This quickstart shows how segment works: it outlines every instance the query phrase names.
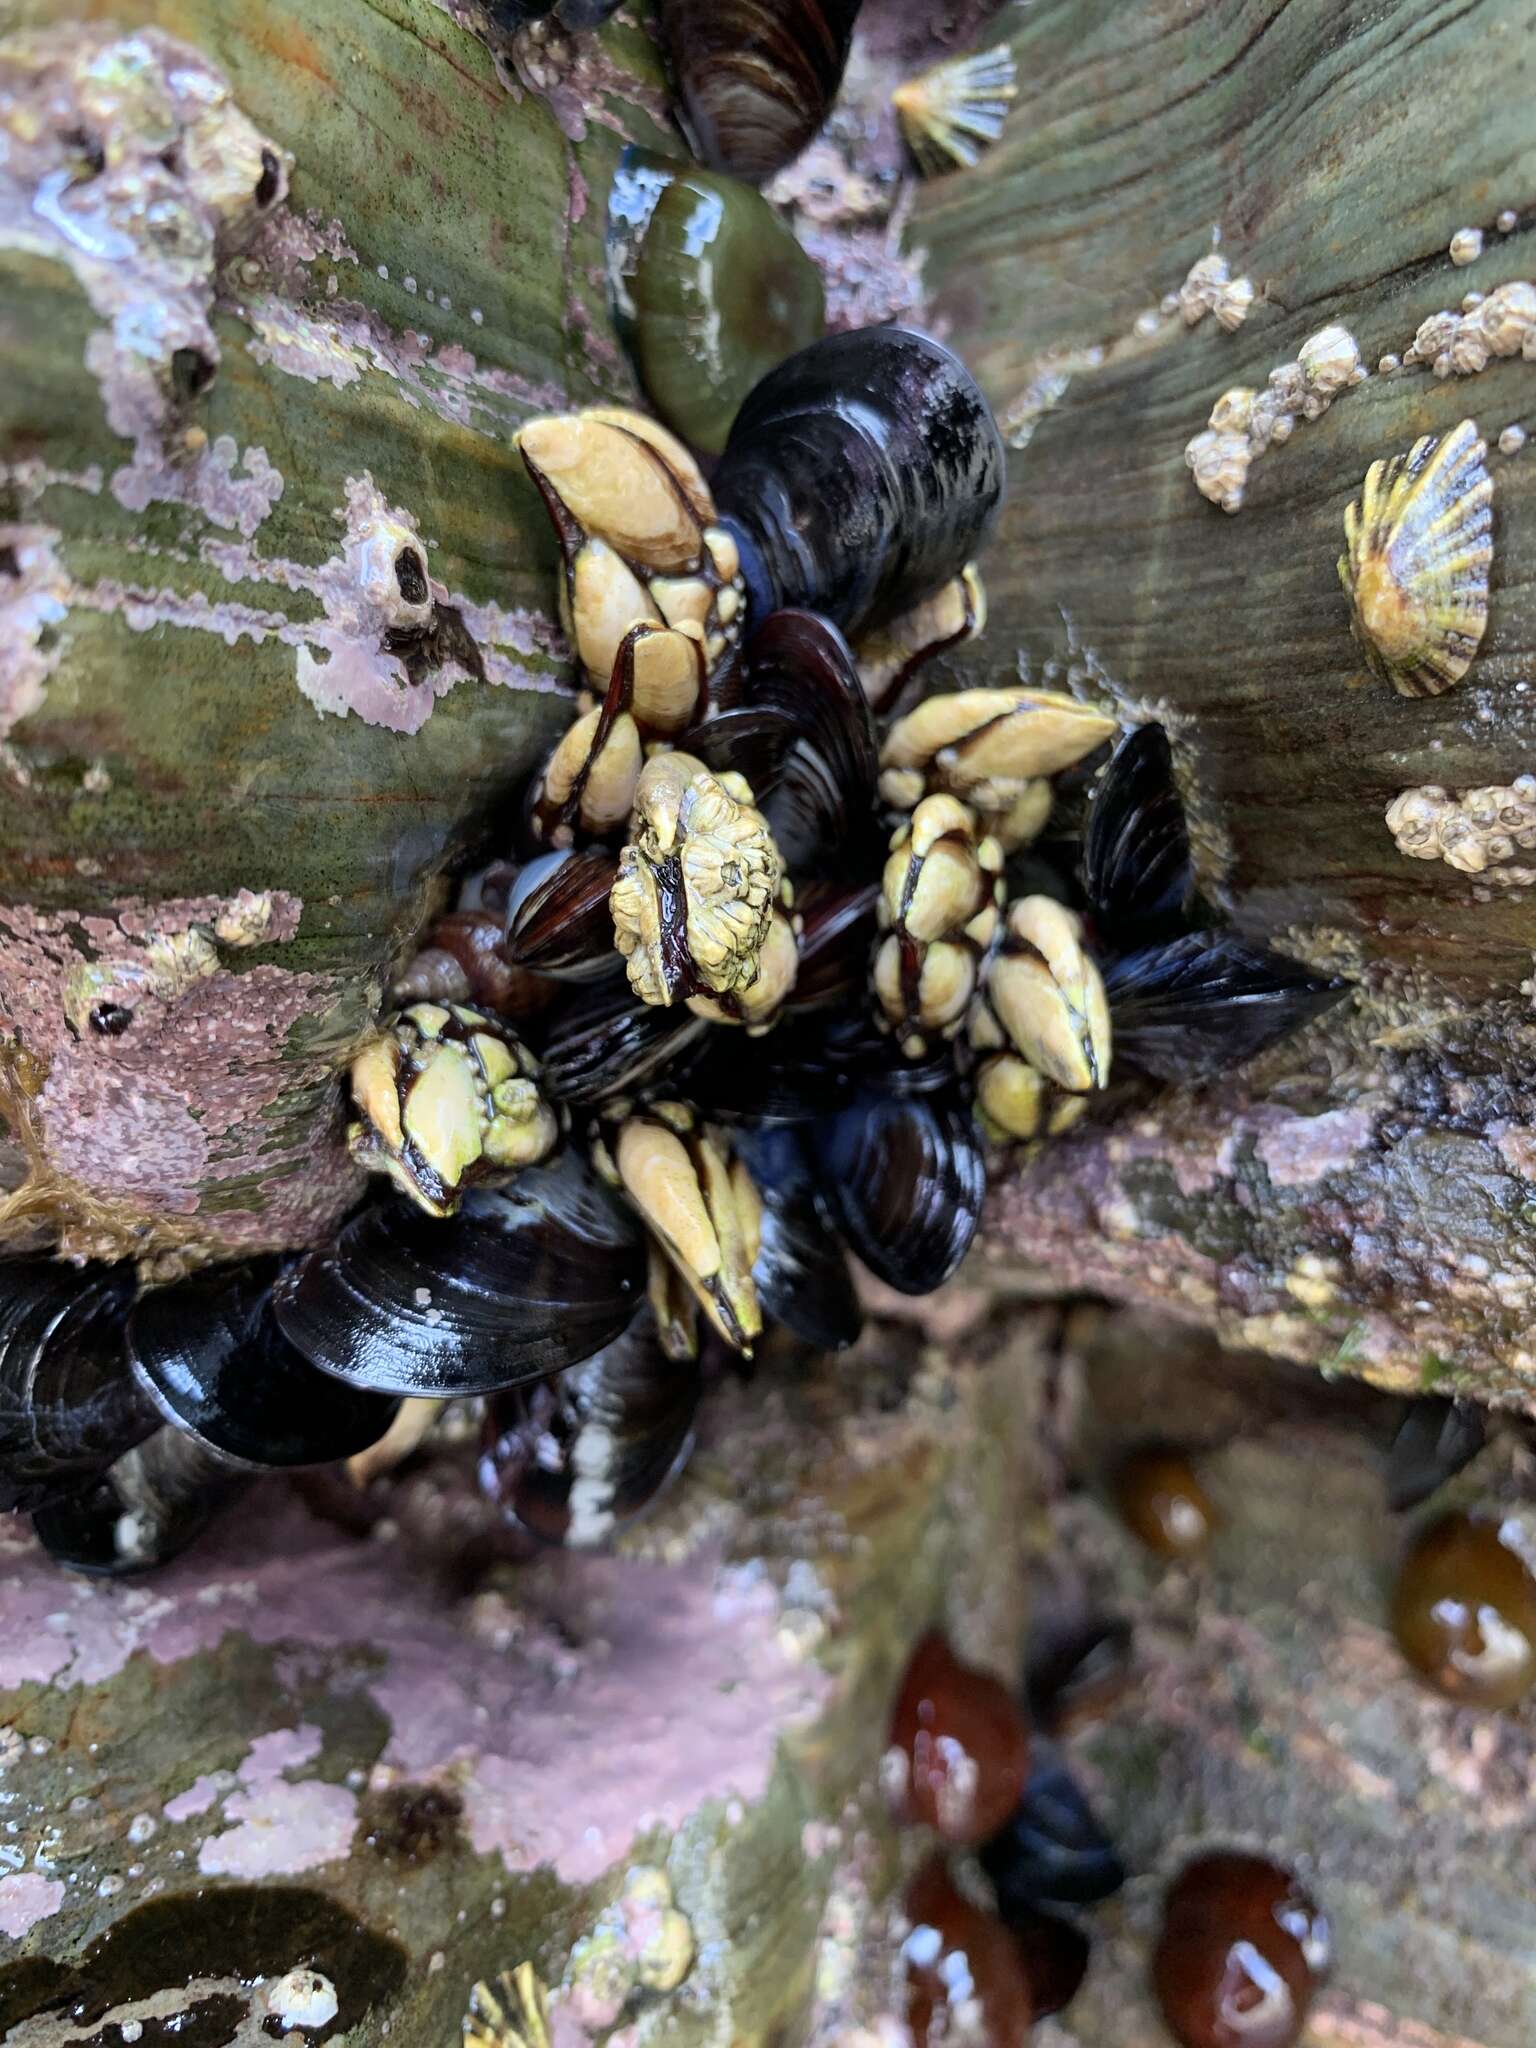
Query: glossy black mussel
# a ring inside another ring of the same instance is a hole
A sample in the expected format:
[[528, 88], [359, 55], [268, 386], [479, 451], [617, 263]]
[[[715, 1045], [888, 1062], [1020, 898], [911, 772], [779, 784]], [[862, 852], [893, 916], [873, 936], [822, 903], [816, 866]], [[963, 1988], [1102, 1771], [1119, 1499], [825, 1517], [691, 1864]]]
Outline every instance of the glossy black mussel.
[[374, 1393], [448, 1398], [483, 1393], [567, 1368], [590, 1356], [622, 1332], [643, 1297], [646, 1252], [640, 1227], [576, 1152], [568, 1151], [545, 1166], [527, 1170], [506, 1190], [474, 1190], [453, 1217], [433, 1220], [397, 1197], [376, 1202], [346, 1223], [330, 1248], [308, 1254], [280, 1276], [272, 1291], [277, 1320], [286, 1338], [323, 1371]]
[[1422, 1503], [1474, 1459], [1486, 1441], [1485, 1413], [1476, 1403], [1425, 1395], [1409, 1402], [1387, 1454], [1385, 1476], [1388, 1506], [1395, 1512], [1403, 1512]]
[[786, 357], [822, 336], [826, 305], [820, 274], [782, 218], [753, 187], [720, 173], [688, 168], [631, 146], [622, 155], [609, 198], [608, 270], [617, 323], [648, 397], [662, 419], [695, 448], [718, 455], [741, 403], [758, 381]]
[[120, 1576], [153, 1569], [170, 1561], [198, 1538], [220, 1512], [233, 1505], [254, 1481], [250, 1469], [231, 1464], [195, 1438], [169, 1426], [158, 1429], [81, 1488], [37, 1510], [32, 1517], [35, 1532], [51, 1556], [67, 1568], [94, 1575]]
[[129, 1315], [126, 1340], [135, 1379], [165, 1420], [225, 1457], [262, 1468], [324, 1464], [349, 1457], [377, 1441], [389, 1427], [398, 1406], [393, 1398], [345, 1384], [320, 1372], [282, 1335], [273, 1314], [270, 1289], [278, 1270], [277, 1260], [262, 1260], [231, 1268], [215, 1268], [143, 1296]]
[[889, 1094], [865, 1088], [843, 1108], [811, 1125], [809, 1139], [826, 1206], [851, 1248], [876, 1276], [901, 1292], [914, 1295], [929, 1293], [954, 1273], [969, 1249], [979, 1224], [985, 1181], [983, 1157], [974, 1122], [955, 1096]]
[[544, 1541], [576, 1549], [599, 1546], [652, 1502], [687, 1461], [702, 1384], [697, 1362], [668, 1358], [660, 1346], [652, 1310], [644, 1306], [624, 1332], [589, 1359], [554, 1378], [503, 1390], [489, 1401], [479, 1473], [482, 1488], [513, 1520]]
[[552, 22], [571, 33], [577, 33], [597, 28], [617, 10], [622, 0], [484, 0], [487, 14], [495, 25], [505, 30], [513, 31], [543, 22]]
[[1031, 1748], [1029, 1776], [1018, 1805], [1004, 1826], [981, 1847], [980, 1862], [993, 1884], [1000, 1914], [1009, 1924], [1043, 1906], [1087, 1906], [1110, 1897], [1124, 1885], [1126, 1873], [1111, 1840], [1093, 1812], [1055, 1743], [1037, 1735]]
[[849, 635], [888, 622], [957, 577], [985, 541], [1004, 488], [1004, 449], [987, 402], [960, 360], [938, 341], [904, 327], [880, 326], [827, 336], [785, 361], [756, 386], [739, 411], [712, 483], [721, 519], [738, 544], [752, 617], [761, 619], [782, 606], [821, 612]]
[[505, 954], [515, 965], [565, 981], [597, 980], [619, 974], [623, 962], [615, 947], [609, 896], [618, 866], [612, 853], [592, 850], [555, 852], [535, 858], [523, 868], [507, 900]]
[[680, 119], [697, 156], [707, 164], [753, 180], [763, 180], [797, 156], [826, 120], [840, 85], [861, 0], [661, 0], [662, 27], [680, 106]]
[[759, 1251], [752, 1272], [765, 1313], [807, 1343], [829, 1352], [847, 1349], [860, 1335], [863, 1319], [843, 1246], [831, 1230], [816, 1192], [816, 1176], [801, 1133], [793, 1127], [742, 1129], [735, 1134], [736, 1150], [750, 1174], [762, 1202]]
[[[709, 1025], [683, 1005], [661, 1006], [640, 1002], [623, 977], [571, 992], [550, 1017], [548, 1042], [542, 1061], [542, 1084], [551, 1098], [575, 1108], [596, 1106], [615, 1097], [640, 1092], [666, 1077], [669, 1082], [686, 1073], [711, 1037]], [[738, 1049], [732, 1057], [741, 1065]]]
[[0, 1262], [0, 1510], [31, 1510], [89, 1480], [158, 1427], [158, 1416], [134, 1383], [123, 1347], [123, 1321], [136, 1289], [131, 1265], [77, 1267], [51, 1259], [17, 1259]]
[[1093, 794], [1083, 845], [1083, 880], [1101, 939], [1110, 944], [1142, 947], [1182, 930], [1194, 889], [1190, 847], [1183, 805], [1173, 775], [1171, 751], [1164, 727], [1150, 723], [1133, 729], [1120, 741]]

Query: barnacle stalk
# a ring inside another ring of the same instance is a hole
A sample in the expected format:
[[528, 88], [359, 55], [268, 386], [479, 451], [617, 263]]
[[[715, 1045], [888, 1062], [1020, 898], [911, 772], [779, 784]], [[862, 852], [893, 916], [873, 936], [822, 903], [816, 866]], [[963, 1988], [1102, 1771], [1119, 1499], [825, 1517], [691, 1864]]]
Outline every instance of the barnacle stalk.
[[505, 1177], [548, 1156], [560, 1136], [557, 1118], [539, 1092], [536, 1063], [505, 1025], [465, 1005], [418, 1003], [398, 1013], [353, 1059], [350, 1079], [359, 1119], [348, 1128], [351, 1155], [368, 1170], [386, 1174], [416, 1203], [434, 1217], [452, 1214], [468, 1187]]

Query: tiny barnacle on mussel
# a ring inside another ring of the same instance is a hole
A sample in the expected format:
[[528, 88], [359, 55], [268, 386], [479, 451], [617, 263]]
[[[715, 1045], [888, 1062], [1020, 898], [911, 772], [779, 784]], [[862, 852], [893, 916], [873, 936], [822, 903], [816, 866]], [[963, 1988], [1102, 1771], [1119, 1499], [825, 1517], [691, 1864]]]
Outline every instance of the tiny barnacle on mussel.
[[1351, 606], [1353, 629], [1372, 671], [1407, 697], [1440, 694], [1461, 679], [1471, 665], [1487, 625], [1492, 544], [1492, 481], [1486, 467], [1486, 446], [1472, 420], [1464, 420], [1445, 437], [1422, 436], [1407, 453], [1371, 464], [1359, 497], [1345, 511], [1346, 550], [1337, 567]]
[[1016, 68], [1008, 46], [1004, 44], [944, 62], [899, 86], [891, 96], [904, 137], [923, 172], [933, 175], [956, 166], [971, 167], [978, 163], [982, 150], [997, 142], [1016, 90]]
[[906, 1095], [866, 1086], [842, 1108], [810, 1125], [809, 1138], [825, 1205], [853, 1252], [880, 1278], [900, 1292], [918, 1296], [933, 1291], [957, 1270], [978, 1228], [985, 1183], [984, 1163], [973, 1120], [952, 1091]]
[[102, 1576], [127, 1575], [165, 1565], [198, 1538], [219, 1513], [233, 1505], [253, 1482], [249, 1468], [232, 1464], [194, 1437], [168, 1426], [158, 1429], [82, 1487], [38, 1509], [32, 1517], [35, 1532], [53, 1559], [71, 1570]]
[[1043, 1906], [1087, 1906], [1109, 1898], [1123, 1886], [1127, 1874], [1106, 1832], [1094, 1814], [1055, 1743], [1036, 1735], [1032, 1743], [1029, 1775], [1016, 1808], [1003, 1825], [983, 1843], [978, 1860], [994, 1886], [999, 1915], [1011, 1925]]
[[617, 323], [648, 396], [665, 422], [695, 448], [718, 455], [740, 405], [755, 384], [787, 356], [822, 336], [826, 304], [820, 274], [779, 214], [753, 187], [723, 174], [683, 166], [630, 146], [622, 156], [609, 197], [608, 270]]
[[661, 19], [667, 53], [680, 104], [680, 120], [700, 161], [743, 178], [761, 181], [788, 163], [811, 141], [831, 111], [842, 77], [861, 0], [662, 0]]
[[160, 1420], [129, 1375], [123, 1342], [123, 1321], [135, 1291], [131, 1266], [93, 1266], [80, 1270], [44, 1258], [0, 1261], [0, 1510], [30, 1510], [85, 1483], [150, 1434]]
[[279, 1276], [272, 1291], [277, 1320], [286, 1338], [316, 1365], [354, 1386], [394, 1395], [451, 1398], [487, 1392], [577, 1364], [620, 1334], [641, 1302], [646, 1277], [642, 1232], [578, 1153], [570, 1150], [546, 1165], [530, 1169], [506, 1190], [474, 1189], [453, 1217], [434, 1221], [397, 1196], [373, 1203], [349, 1220], [329, 1247], [310, 1252]]
[[784, 361], [755, 387], [742, 405], [712, 481], [722, 519], [737, 541], [752, 617], [759, 620], [780, 607], [801, 607], [823, 614], [850, 636], [886, 624], [958, 576], [984, 543], [1001, 497], [1005, 473], [1003, 446], [988, 404], [959, 358], [932, 337], [895, 325], [831, 334]]
[[595, 407], [579, 413], [538, 417], [519, 430], [515, 442], [549, 514], [562, 550], [563, 572], [559, 588], [561, 620], [595, 691], [610, 693], [620, 652], [635, 627], [648, 624], [654, 631], [634, 654], [624, 710], [643, 734], [672, 735], [701, 715], [709, 681], [734, 652], [742, 600], [736, 545], [716, 522], [713, 498], [694, 460], [675, 436], [643, 414]]
[[580, 1549], [602, 1544], [652, 1502], [687, 1459], [702, 1382], [696, 1362], [672, 1359], [661, 1348], [651, 1307], [643, 1306], [625, 1331], [586, 1361], [553, 1378], [503, 1390], [489, 1400], [479, 1469], [482, 1488], [513, 1520], [544, 1541]]
[[496, 1019], [463, 1005], [421, 1002], [396, 1013], [353, 1059], [349, 1079], [359, 1120], [348, 1128], [349, 1150], [360, 1165], [387, 1176], [431, 1216], [450, 1215], [467, 1189], [508, 1175], [546, 1158], [559, 1138], [559, 1123], [539, 1090], [536, 1064], [510, 1030]]
[[[664, 1006], [693, 997], [747, 997], [762, 972], [783, 874], [782, 862], [764, 817], [753, 806], [750, 788], [738, 775], [717, 779], [693, 756], [675, 751], [654, 755], [637, 779], [631, 837], [622, 851], [609, 899], [616, 942], [626, 961], [630, 985], [643, 1002]], [[775, 991], [781, 1001], [793, 979], [792, 961], [787, 984]]]
[[690, 1107], [677, 1101], [657, 1101], [616, 1116], [597, 1144], [599, 1164], [626, 1196], [721, 1337], [734, 1348], [748, 1354], [762, 1329], [762, 1312], [752, 1273], [759, 1247], [760, 1202], [746, 1167], [734, 1157], [726, 1134], [703, 1123]]
[[217, 1268], [144, 1295], [129, 1315], [126, 1342], [135, 1380], [166, 1421], [228, 1459], [260, 1467], [306, 1466], [345, 1459], [375, 1443], [389, 1427], [398, 1405], [391, 1398], [340, 1382], [319, 1371], [284, 1338], [273, 1317], [270, 1288], [278, 1263], [269, 1259], [231, 1268]]

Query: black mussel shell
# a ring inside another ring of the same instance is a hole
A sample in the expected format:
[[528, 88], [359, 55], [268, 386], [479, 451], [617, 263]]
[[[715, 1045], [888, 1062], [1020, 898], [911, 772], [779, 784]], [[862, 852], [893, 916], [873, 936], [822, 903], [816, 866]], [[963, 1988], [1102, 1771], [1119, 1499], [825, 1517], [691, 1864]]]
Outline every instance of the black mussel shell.
[[1171, 751], [1164, 727], [1153, 723], [1133, 730], [1119, 743], [1092, 797], [1083, 844], [1083, 882], [1100, 934], [1115, 947], [1143, 946], [1170, 937], [1182, 928], [1193, 885], [1189, 840], [1182, 801], [1173, 777]]
[[955, 1272], [976, 1237], [985, 1187], [983, 1156], [974, 1125], [956, 1100], [935, 1095], [896, 1096], [864, 1089], [841, 1111], [812, 1125], [809, 1138], [823, 1200], [846, 1241], [871, 1272], [902, 1293], [920, 1295], [930, 1293]]
[[1061, 1915], [1018, 1909], [1007, 1921], [1021, 1955], [1029, 1984], [1032, 2018], [1037, 2021], [1063, 2011], [1081, 1988], [1090, 1962], [1091, 1944], [1085, 1931]]
[[1037, 1735], [1032, 1745], [1030, 1773], [1020, 1804], [1007, 1824], [980, 1849], [979, 1861], [994, 1886], [999, 1913], [1006, 1921], [1042, 1906], [1093, 1904], [1109, 1897], [1123, 1886], [1127, 1872], [1052, 1741]]
[[1202, 1082], [1249, 1059], [1333, 1006], [1347, 993], [1347, 985], [1321, 977], [1298, 961], [1248, 943], [1227, 932], [1199, 932], [1114, 960], [1104, 975], [1113, 1029], [1115, 1054], [1162, 1081]]
[[869, 959], [877, 936], [877, 914], [881, 891], [878, 880], [855, 885], [813, 880], [796, 889], [794, 909], [799, 922], [799, 965], [796, 984], [784, 1007], [787, 1017], [848, 1002], [867, 985]]
[[1078, 1609], [1063, 1613], [1046, 1611], [1043, 1619], [1032, 1622], [1025, 1673], [1025, 1696], [1032, 1724], [1047, 1734], [1060, 1730], [1108, 1706], [1123, 1693], [1131, 1679], [1133, 1663], [1133, 1633], [1128, 1620]]
[[133, 1382], [124, 1348], [123, 1325], [136, 1288], [131, 1265], [77, 1267], [43, 1258], [0, 1262], [0, 1511], [30, 1510], [92, 1478], [156, 1429], [159, 1418]]
[[554, 1378], [502, 1391], [488, 1404], [485, 1443], [479, 1467], [482, 1489], [516, 1521], [545, 1542], [581, 1549], [599, 1546], [652, 1502], [687, 1461], [702, 1384], [698, 1362], [670, 1360], [661, 1350], [652, 1313], [646, 1306], [623, 1333], [589, 1359]]
[[722, 450], [739, 405], [758, 381], [787, 356], [821, 336], [825, 327], [825, 295], [820, 273], [780, 214], [751, 186], [728, 176], [669, 161], [632, 145], [623, 152], [609, 195], [607, 259], [615, 322], [652, 404], [662, 420], [695, 448], [715, 456]]
[[986, 539], [1004, 487], [1004, 448], [985, 399], [958, 357], [930, 337], [894, 325], [833, 334], [792, 356], [758, 385], [742, 406], [712, 482], [722, 519], [738, 541], [753, 617], [787, 606], [820, 612], [852, 637], [907, 610], [957, 575]]
[[813, 138], [829, 114], [840, 84], [861, 0], [661, 0], [662, 27], [680, 106], [680, 119], [696, 156], [705, 164], [759, 182], [792, 161]]
[[551, 18], [570, 33], [578, 33], [598, 27], [616, 11], [622, 0], [485, 0], [486, 11], [493, 24], [505, 31], [515, 31]]
[[528, 864], [508, 897], [505, 954], [516, 966], [564, 980], [594, 980], [621, 972], [623, 961], [614, 943], [614, 930], [608, 898], [619, 865], [612, 855], [594, 850], [546, 854]]
[[160, 1428], [81, 1489], [37, 1511], [32, 1518], [36, 1534], [56, 1563], [90, 1575], [122, 1576], [157, 1568], [187, 1548], [221, 1511], [232, 1505], [253, 1481], [249, 1471], [232, 1466], [200, 1442], [168, 1426]]
[[1421, 1504], [1468, 1464], [1484, 1446], [1486, 1433], [1483, 1410], [1475, 1403], [1425, 1395], [1410, 1402], [1387, 1455], [1385, 1476], [1388, 1505], [1393, 1512], [1403, 1512]]
[[733, 1033], [711, 1030], [687, 1073], [687, 1096], [711, 1119], [733, 1124], [745, 1122], [769, 1127], [808, 1123], [835, 1110], [848, 1098], [854, 1084], [847, 1068], [828, 1055], [823, 1033], [815, 1027], [819, 1020], [802, 1021], [787, 1017], [743, 1055], [740, 1039]]
[[666, 1007], [641, 1003], [624, 979], [616, 983], [604, 982], [575, 992], [550, 1017], [548, 1043], [541, 1057], [541, 1085], [549, 1097], [577, 1107], [596, 1105], [617, 1095], [634, 1093], [665, 1076], [669, 1085], [686, 1073], [712, 1027], [681, 1004]]
[[864, 1322], [844, 1249], [817, 1202], [815, 1173], [801, 1134], [792, 1127], [738, 1131], [734, 1145], [762, 1199], [763, 1211], [760, 1248], [753, 1275], [765, 1312], [804, 1341], [820, 1350], [841, 1351], [856, 1342]]
[[437, 1221], [398, 1196], [369, 1206], [345, 1225], [329, 1250], [310, 1253], [279, 1277], [272, 1290], [276, 1316], [284, 1335], [315, 1365], [356, 1387], [394, 1395], [452, 1398], [488, 1392], [565, 1369], [592, 1355], [620, 1333], [644, 1296], [645, 1252], [641, 1227], [574, 1151], [525, 1172], [506, 1190], [473, 1190], [455, 1216]]
[[289, 1467], [328, 1463], [351, 1456], [380, 1439], [395, 1416], [397, 1401], [322, 1375], [281, 1333], [273, 1315], [270, 1292], [279, 1262], [264, 1260], [236, 1268], [210, 1271], [143, 1296], [129, 1318], [127, 1341], [135, 1377], [168, 1423], [195, 1436], [221, 1455], [257, 1467]]

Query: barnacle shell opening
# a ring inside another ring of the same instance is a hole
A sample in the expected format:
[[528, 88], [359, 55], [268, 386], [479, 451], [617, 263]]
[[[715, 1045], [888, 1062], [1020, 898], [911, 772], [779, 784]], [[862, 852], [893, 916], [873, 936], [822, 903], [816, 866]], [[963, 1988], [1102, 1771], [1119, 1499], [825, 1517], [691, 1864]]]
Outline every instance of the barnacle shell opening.
[[1337, 567], [1351, 606], [1353, 628], [1372, 671], [1407, 697], [1438, 694], [1459, 680], [1471, 665], [1487, 625], [1492, 539], [1492, 481], [1486, 467], [1486, 446], [1472, 420], [1464, 420], [1446, 437], [1423, 436], [1408, 453], [1371, 464], [1359, 497], [1345, 513], [1346, 550]]

